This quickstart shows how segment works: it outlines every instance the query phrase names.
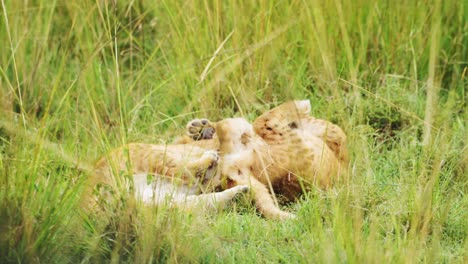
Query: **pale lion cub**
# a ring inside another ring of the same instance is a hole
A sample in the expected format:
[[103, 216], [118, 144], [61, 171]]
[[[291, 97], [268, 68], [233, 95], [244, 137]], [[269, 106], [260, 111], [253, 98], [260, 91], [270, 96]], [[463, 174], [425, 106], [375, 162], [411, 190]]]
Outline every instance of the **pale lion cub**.
[[157, 205], [165, 203], [170, 206], [188, 209], [198, 207], [210, 210], [222, 208], [238, 194], [248, 191], [248, 186], [242, 185], [216, 193], [211, 192], [211, 180], [217, 169], [218, 156], [215, 151], [203, 149], [189, 144], [155, 145], [149, 144], [133, 143], [113, 150], [96, 162], [94, 173], [90, 175], [85, 192], [85, 206], [90, 210], [99, 209], [99, 204], [109, 199], [112, 194], [121, 191], [134, 191], [136, 196], [146, 204]]

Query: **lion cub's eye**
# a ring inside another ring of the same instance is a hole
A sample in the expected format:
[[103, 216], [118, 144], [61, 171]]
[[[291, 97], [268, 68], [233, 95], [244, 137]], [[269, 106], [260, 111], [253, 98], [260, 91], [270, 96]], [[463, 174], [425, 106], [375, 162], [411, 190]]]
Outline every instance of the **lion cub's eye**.
[[298, 124], [294, 121], [288, 124], [288, 125], [291, 129], [295, 129], [298, 128]]

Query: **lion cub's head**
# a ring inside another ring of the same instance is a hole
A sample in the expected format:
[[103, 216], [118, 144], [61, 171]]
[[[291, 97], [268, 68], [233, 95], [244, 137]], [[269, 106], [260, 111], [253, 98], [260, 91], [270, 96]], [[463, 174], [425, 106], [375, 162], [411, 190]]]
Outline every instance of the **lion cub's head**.
[[311, 105], [309, 100], [297, 100], [284, 103], [266, 112], [255, 120], [253, 126], [255, 133], [265, 140], [271, 142], [279, 141], [285, 137], [284, 133], [286, 133], [291, 129], [302, 127], [301, 119], [309, 117], [311, 110]]

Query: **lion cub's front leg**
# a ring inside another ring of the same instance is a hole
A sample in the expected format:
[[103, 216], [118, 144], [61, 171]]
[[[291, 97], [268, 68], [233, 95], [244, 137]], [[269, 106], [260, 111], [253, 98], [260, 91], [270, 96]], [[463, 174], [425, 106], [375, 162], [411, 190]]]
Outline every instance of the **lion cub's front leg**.
[[196, 172], [200, 170], [205, 170], [213, 166], [215, 166], [219, 158], [219, 157], [216, 151], [212, 150], [208, 150], [203, 153], [199, 159], [190, 160], [185, 164], [185, 168], [191, 172]]
[[266, 186], [257, 180], [251, 175], [247, 173], [247, 175], [237, 175], [233, 172], [231, 175], [227, 175], [227, 178], [234, 179], [235, 184], [241, 184], [237, 186], [241, 186], [246, 185], [251, 187], [253, 197], [257, 208], [262, 215], [269, 219], [274, 219], [283, 220], [292, 219], [296, 218], [295, 214], [290, 213], [282, 210], [276, 205], [273, 199]]
[[213, 139], [215, 132], [215, 128], [213, 124], [207, 119], [195, 119], [190, 121], [189, 121], [186, 127], [186, 129], [187, 135], [196, 141]]
[[251, 188], [256, 207], [266, 218], [283, 220], [295, 218], [295, 215], [281, 210], [274, 201], [272, 196], [265, 185], [259, 181], [254, 173], [261, 173], [264, 168], [260, 165], [264, 163], [259, 160], [263, 158], [259, 156], [259, 152], [265, 152], [268, 146], [262, 144], [262, 139], [256, 136], [253, 131], [252, 127], [245, 119], [239, 118], [233, 119], [226, 119], [217, 123], [218, 138], [220, 143], [220, 154], [222, 155], [221, 176], [221, 187], [224, 181], [227, 187], [239, 185], [247, 185]]
[[186, 135], [177, 138], [174, 142], [176, 144], [188, 144], [207, 149], [211, 149], [213, 150], [218, 149], [219, 143], [216, 138], [215, 129], [215, 124], [211, 122], [207, 119], [193, 119], [187, 123], [186, 130]]

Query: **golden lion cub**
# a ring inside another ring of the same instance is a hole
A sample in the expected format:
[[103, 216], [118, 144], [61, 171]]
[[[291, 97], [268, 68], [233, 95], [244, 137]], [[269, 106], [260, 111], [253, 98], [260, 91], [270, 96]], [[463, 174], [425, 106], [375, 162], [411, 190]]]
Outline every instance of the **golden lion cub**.
[[297, 198], [303, 191], [315, 186], [326, 188], [332, 185], [342, 177], [346, 176], [346, 171], [348, 160], [346, 146], [346, 135], [339, 127], [327, 121], [313, 118], [309, 116], [311, 107], [308, 100], [285, 103], [263, 114], [254, 121], [253, 126], [242, 118], [224, 119], [212, 125], [207, 121], [200, 125], [200, 120], [196, 120], [194, 124], [189, 123], [188, 130], [189, 138], [203, 138], [206, 134], [213, 140], [202, 140], [206, 146], [214, 146], [219, 149], [221, 170], [215, 179], [215, 185], [219, 184], [225, 188], [230, 188], [237, 185], [249, 185], [254, 193], [254, 199], [258, 208], [266, 217], [284, 219], [293, 215], [280, 210], [269, 193], [280, 194], [291, 201]]
[[346, 135], [340, 127], [328, 121], [314, 118], [310, 116], [311, 106], [308, 100], [285, 103], [265, 113], [256, 119], [253, 124], [254, 130], [271, 148], [275, 166], [269, 167], [268, 174], [272, 177], [275, 190], [290, 200], [294, 199], [305, 190], [300, 186], [303, 185], [306, 189], [316, 186], [323, 188], [327, 188], [333, 185], [338, 181], [347, 181], [348, 153], [346, 143]]

